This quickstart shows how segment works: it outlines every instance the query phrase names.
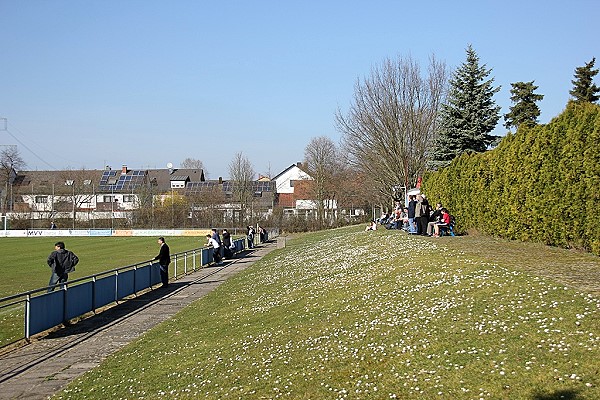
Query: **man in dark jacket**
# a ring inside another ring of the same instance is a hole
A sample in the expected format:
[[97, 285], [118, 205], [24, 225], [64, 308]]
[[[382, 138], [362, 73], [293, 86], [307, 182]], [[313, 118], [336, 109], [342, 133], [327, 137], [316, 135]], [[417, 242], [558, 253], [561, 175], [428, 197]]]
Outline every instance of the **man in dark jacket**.
[[231, 236], [227, 229], [223, 229], [223, 233], [222, 234], [223, 238], [223, 242], [222, 242], [224, 249], [224, 254], [225, 258], [229, 259], [232, 258], [231, 241]]
[[153, 259], [159, 261], [160, 269], [160, 274], [162, 283], [162, 287], [168, 287], [168, 267], [170, 263], [170, 251], [169, 247], [166, 243], [164, 237], [158, 237], [158, 243], [160, 246], [160, 250], [158, 255]]
[[47, 263], [52, 270], [52, 272], [49, 283], [48, 293], [54, 291], [56, 284], [68, 282], [68, 271], [70, 267], [69, 251], [65, 249], [65, 244], [61, 241], [56, 243], [55, 244], [55, 250], [48, 256]]
[[415, 209], [417, 202], [414, 195], [410, 195], [409, 197], [408, 208], [408, 232], [411, 233], [417, 233], [417, 230], [415, 218]]

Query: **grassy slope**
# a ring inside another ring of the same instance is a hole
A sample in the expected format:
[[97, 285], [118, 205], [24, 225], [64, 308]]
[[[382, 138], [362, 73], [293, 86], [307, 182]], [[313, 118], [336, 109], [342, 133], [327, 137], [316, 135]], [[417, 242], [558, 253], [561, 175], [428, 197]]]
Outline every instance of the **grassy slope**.
[[107, 360], [101, 366], [70, 385], [58, 398], [288, 398], [293, 399], [470, 398], [566, 398], [591, 399], [600, 398], [600, 301], [594, 296], [531, 274], [514, 265], [546, 267], [562, 263], [568, 270], [585, 260], [585, 270], [600, 270], [599, 259], [571, 252], [477, 238], [443, 238], [438, 240], [410, 237], [395, 231], [363, 232], [360, 227], [303, 235], [289, 242], [285, 250], [276, 251]]
[[[65, 241], [66, 248], [73, 251], [79, 256], [80, 260], [75, 272], [68, 277], [74, 279], [115, 268], [133, 264], [153, 258], [158, 252], [158, 246], [156, 238], [150, 237], [96, 237], [89, 238], [77, 237], [63, 239], [55, 238], [0, 238], [0, 253], [2, 257], [0, 268], [3, 278], [0, 282], [0, 298], [13, 294], [46, 286], [50, 276], [50, 270], [46, 263], [47, 257], [54, 248], [54, 243], [59, 240]], [[182, 237], [166, 238], [172, 253], [180, 252], [205, 245], [205, 238]]]

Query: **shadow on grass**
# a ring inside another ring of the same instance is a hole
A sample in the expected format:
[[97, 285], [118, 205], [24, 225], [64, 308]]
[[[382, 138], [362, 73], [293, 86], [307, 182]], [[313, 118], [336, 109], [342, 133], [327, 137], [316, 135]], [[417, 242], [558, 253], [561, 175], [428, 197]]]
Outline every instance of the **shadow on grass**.
[[549, 393], [537, 393], [533, 395], [532, 400], [573, 400], [582, 399], [579, 395], [580, 390], [568, 389], [563, 390], [559, 390]]

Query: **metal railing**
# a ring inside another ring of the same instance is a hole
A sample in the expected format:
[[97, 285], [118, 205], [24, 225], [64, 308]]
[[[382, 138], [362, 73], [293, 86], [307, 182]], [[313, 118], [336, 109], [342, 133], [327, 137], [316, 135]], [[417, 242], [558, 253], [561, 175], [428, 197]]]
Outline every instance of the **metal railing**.
[[[139, 263], [117, 268], [51, 286], [60, 290], [47, 292], [50, 287], [40, 288], [2, 298], [0, 300], [0, 348], [24, 339], [28, 340], [34, 335], [91, 312], [95, 313], [102, 308], [125, 299], [129, 296], [135, 296], [139, 293], [161, 283], [158, 263], [154, 260], [148, 260]], [[212, 248], [201, 247], [171, 255], [172, 262], [169, 267], [169, 279], [175, 279], [196, 271], [212, 263]], [[235, 254], [244, 251], [246, 239], [234, 239], [232, 251]]]

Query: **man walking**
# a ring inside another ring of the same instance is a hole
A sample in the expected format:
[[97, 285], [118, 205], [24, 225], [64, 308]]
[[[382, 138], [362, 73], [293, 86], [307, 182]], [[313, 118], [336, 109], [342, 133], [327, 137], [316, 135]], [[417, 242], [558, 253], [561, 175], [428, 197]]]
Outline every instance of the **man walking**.
[[168, 267], [170, 263], [170, 251], [169, 247], [166, 243], [164, 237], [159, 237], [157, 242], [160, 246], [160, 250], [158, 255], [153, 259], [159, 261], [160, 274], [162, 285], [165, 289], [168, 285]]
[[49, 283], [48, 293], [54, 291], [55, 287], [58, 283], [65, 283], [68, 279], [68, 273], [74, 271], [74, 268], [78, 261], [78, 259], [76, 255], [68, 250], [66, 250], [64, 242], [60, 241], [55, 244], [55, 250], [48, 256], [47, 263], [52, 270], [52, 272]]

